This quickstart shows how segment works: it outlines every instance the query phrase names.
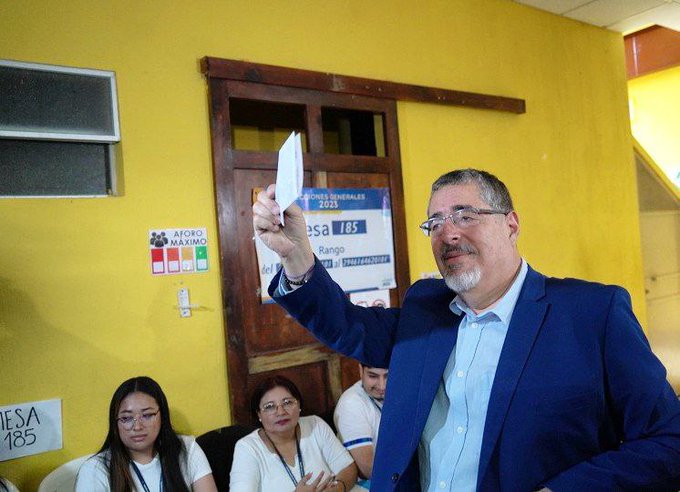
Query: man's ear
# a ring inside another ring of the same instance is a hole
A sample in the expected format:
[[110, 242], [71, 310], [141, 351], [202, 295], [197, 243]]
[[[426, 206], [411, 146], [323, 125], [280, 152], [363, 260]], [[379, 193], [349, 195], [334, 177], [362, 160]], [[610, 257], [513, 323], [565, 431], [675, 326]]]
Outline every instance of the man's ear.
[[508, 226], [510, 232], [509, 236], [512, 240], [516, 242], [518, 238], [520, 231], [519, 216], [514, 210], [506, 215], [506, 222]]

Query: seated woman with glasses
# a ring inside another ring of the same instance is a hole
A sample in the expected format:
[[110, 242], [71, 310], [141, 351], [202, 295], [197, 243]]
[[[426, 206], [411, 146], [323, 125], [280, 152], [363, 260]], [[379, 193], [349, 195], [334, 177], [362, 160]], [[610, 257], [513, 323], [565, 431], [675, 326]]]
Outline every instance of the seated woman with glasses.
[[176, 435], [172, 427], [167, 399], [159, 385], [150, 377], [136, 377], [123, 382], [114, 393], [109, 408], [109, 430], [105, 441], [98, 453], [83, 464], [78, 473], [75, 490], [79, 492], [108, 491], [120, 492], [135, 490], [139, 492], [176, 491], [216, 492], [216, 486], [206, 456], [192, 437]]
[[293, 382], [283, 376], [275, 376], [260, 382], [251, 399], [251, 410], [255, 418], [261, 423], [261, 427], [237, 442], [230, 474], [230, 491], [235, 492], [301, 492], [322, 491], [347, 492], [354, 487], [357, 477], [357, 468], [350, 455], [338, 440], [329, 426], [318, 416], [300, 416], [302, 399], [300, 392]]

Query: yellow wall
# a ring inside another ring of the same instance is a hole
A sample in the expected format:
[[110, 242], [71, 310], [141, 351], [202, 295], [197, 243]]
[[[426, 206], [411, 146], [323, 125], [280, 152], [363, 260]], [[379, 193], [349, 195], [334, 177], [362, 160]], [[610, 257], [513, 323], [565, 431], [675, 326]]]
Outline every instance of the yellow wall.
[[[617, 34], [547, 14], [504, 0], [476, 0], [297, 2], [239, 0], [183, 2], [3, 0], [0, 10], [0, 54], [3, 58], [113, 70], [117, 73], [125, 173], [125, 196], [97, 199], [0, 200], [0, 283], [0, 405], [50, 398], [63, 398], [64, 449], [0, 464], [0, 472], [27, 490], [35, 489], [42, 476], [62, 462], [94, 450], [104, 439], [107, 403], [115, 386], [130, 375], [149, 374], [166, 389], [179, 431], [197, 433], [230, 423], [209, 140], [206, 86], [197, 61], [206, 55], [440, 87], [526, 98], [528, 114], [520, 115], [400, 102], [399, 119], [412, 278], [435, 269], [427, 241], [416, 228], [423, 218], [429, 185], [436, 176], [457, 166], [477, 166], [498, 174], [512, 188], [522, 220], [521, 248], [532, 265], [550, 275], [573, 276], [626, 285], [632, 292], [638, 313], [644, 315], [636, 189], [627, 111], [622, 39]], [[211, 266], [209, 274], [154, 278], [150, 275], [146, 238], [150, 227], [209, 227]], [[174, 307], [178, 287], [189, 287], [192, 301], [208, 308], [182, 320]]]
[[680, 127], [680, 66], [632, 79], [628, 83], [631, 114], [631, 121], [632, 133], [639, 143], [652, 158], [674, 185], [672, 189], [676, 196], [680, 196], [680, 139], [677, 132]]

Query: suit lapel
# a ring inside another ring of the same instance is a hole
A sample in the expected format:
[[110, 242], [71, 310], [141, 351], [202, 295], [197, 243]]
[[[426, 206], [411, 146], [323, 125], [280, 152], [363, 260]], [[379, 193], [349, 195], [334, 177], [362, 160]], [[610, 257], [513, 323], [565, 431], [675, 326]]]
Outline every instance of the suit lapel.
[[525, 282], [514, 309], [507, 335], [502, 349], [491, 392], [485, 425], [479, 467], [478, 484], [481, 483], [501, 431], [510, 404], [525, 365], [544, 320], [548, 304], [539, 300], [545, 294], [545, 277], [529, 268]]

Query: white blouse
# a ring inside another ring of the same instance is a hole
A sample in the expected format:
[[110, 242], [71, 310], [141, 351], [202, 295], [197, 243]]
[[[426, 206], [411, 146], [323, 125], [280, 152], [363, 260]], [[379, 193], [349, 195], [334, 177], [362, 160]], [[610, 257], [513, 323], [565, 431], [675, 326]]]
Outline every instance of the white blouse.
[[[106, 464], [109, 459], [109, 452], [105, 452], [94, 456], [83, 463], [79, 470], [76, 481], [75, 492], [106, 492], [110, 490], [108, 469]], [[212, 472], [210, 466], [204, 453], [193, 437], [180, 435], [186, 450], [185, 460], [179, 464], [186, 484], [191, 490], [193, 483]], [[161, 465], [159, 456], [157, 453], [152, 461], [146, 464], [135, 463], [151, 491], [159, 490], [160, 485]], [[142, 485], [130, 465], [130, 473], [137, 491], [143, 491]]]
[[[259, 429], [237, 441], [230, 476], [230, 491], [235, 492], [293, 492], [295, 487], [278, 455], [268, 449], [258, 434]], [[305, 473], [313, 473], [310, 481], [315, 479], [324, 470], [324, 477], [339, 473], [354, 461], [325, 422], [317, 416], [304, 416], [299, 419], [300, 433], [300, 448], [304, 465]], [[289, 466], [297, 482], [301, 478], [299, 462], [296, 455], [295, 465]]]

